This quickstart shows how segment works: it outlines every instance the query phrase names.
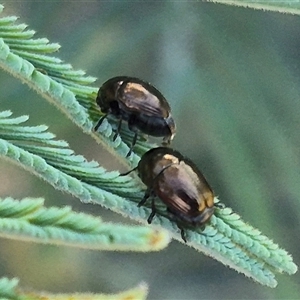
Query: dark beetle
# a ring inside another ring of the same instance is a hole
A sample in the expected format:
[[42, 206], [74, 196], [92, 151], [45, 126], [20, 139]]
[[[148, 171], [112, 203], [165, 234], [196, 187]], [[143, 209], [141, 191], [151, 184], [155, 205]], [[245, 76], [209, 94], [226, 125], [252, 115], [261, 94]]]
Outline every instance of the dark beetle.
[[171, 115], [171, 110], [167, 101], [161, 93], [152, 85], [137, 78], [122, 76], [118, 76], [110, 79], [103, 84], [99, 90], [96, 101], [102, 111], [105, 115], [99, 120], [94, 129], [96, 131], [99, 127], [107, 115], [111, 114], [120, 119], [118, 127], [113, 139], [115, 140], [121, 128], [122, 120], [127, 121], [129, 129], [135, 133], [131, 147], [127, 156], [129, 156], [136, 142], [138, 131], [140, 131], [148, 135], [159, 137], [164, 137], [163, 142], [164, 145], [169, 145], [174, 136], [176, 129], [174, 120]]
[[148, 223], [151, 223], [156, 213], [154, 196], [158, 196], [165, 204], [170, 215], [177, 224], [181, 232], [182, 239], [186, 242], [185, 233], [181, 225], [186, 225], [192, 227], [197, 227], [206, 223], [214, 213], [214, 193], [203, 175], [192, 162], [185, 158], [178, 152], [166, 147], [158, 147], [150, 150], [143, 155], [137, 167], [138, 174], [143, 182], [148, 188], [143, 199], [137, 206], [141, 206], [146, 202], [148, 198], [152, 196], [152, 211], [148, 219]]

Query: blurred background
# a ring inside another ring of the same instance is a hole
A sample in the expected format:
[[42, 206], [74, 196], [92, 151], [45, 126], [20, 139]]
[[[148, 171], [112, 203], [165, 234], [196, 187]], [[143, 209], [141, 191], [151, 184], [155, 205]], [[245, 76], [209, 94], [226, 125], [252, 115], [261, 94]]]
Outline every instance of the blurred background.
[[[139, 2], [125, 1], [28, 1], [1, 1], [5, 8], [1, 16], [16, 15], [38, 33], [34, 37], [46, 37], [52, 42], [59, 42], [62, 47], [56, 56], [98, 78], [94, 86], [99, 86], [110, 77], [124, 75], [139, 77], [154, 84], [170, 102], [178, 130], [173, 146], [195, 162], [203, 172], [220, 199], [253, 225], [293, 255], [296, 264], [300, 266], [299, 235], [300, 213], [300, 139], [299, 135], [300, 117], [300, 63], [299, 58], [300, 36], [300, 17], [209, 3], [156, 1]], [[19, 277], [22, 286], [52, 292], [96, 292], [115, 293], [132, 287], [143, 281], [150, 285], [149, 299], [300, 299], [300, 275], [277, 275], [278, 287], [273, 289], [262, 286], [215, 261], [175, 241], [166, 250], [156, 253], [115, 253], [79, 250], [74, 248], [40, 245], [0, 239], [0, 276]], [[116, 168], [115, 162], [88, 136], [81, 133], [64, 115], [27, 87], [0, 70], [1, 94], [0, 109], [12, 109], [15, 116], [29, 114], [31, 125], [46, 124], [58, 138], [67, 140], [75, 151], [99, 162], [110, 170]], [[4, 160], [0, 160], [0, 197], [11, 196], [19, 199], [28, 196], [46, 198], [46, 206], [71, 205], [75, 210], [100, 215], [105, 221], [130, 222], [120, 216], [93, 205], [82, 204], [76, 199], [55, 190], [40, 180]]]

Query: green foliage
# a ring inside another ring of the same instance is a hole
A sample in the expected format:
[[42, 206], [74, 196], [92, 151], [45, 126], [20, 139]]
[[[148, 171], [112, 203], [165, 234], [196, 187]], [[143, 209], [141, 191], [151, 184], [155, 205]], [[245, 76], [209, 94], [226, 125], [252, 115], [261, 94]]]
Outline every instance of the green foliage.
[[78, 294], [80, 293], [72, 294], [59, 294], [41, 293], [30, 291], [31, 292], [22, 291], [18, 286], [18, 280], [16, 279], [0, 278], [0, 300], [37, 300], [41, 299], [48, 300], [69, 300], [67, 299], [79, 300], [83, 299], [90, 300], [107, 300], [112, 299], [119, 300], [126, 299], [141, 300], [146, 299], [147, 293], [147, 288], [143, 283], [137, 287], [119, 294], [112, 294], [108, 295], [102, 294]]
[[218, 3], [223, 4], [246, 7], [257, 9], [273, 11], [279, 12], [296, 14], [300, 14], [300, 5], [299, 1], [287, 0], [282, 1], [274, 0], [267, 0], [262, 1], [256, 0], [209, 0], [209, 1]]
[[[108, 172], [96, 162], [86, 160], [83, 156], [75, 155], [66, 142], [57, 140], [53, 134], [47, 131], [47, 127], [43, 125], [35, 126], [23, 126], [28, 117], [24, 116], [12, 118], [10, 111], [2, 111], [0, 115], [0, 155], [8, 160], [17, 164], [41, 178], [58, 190], [71, 194], [84, 202], [93, 202], [138, 221], [144, 222], [150, 213], [150, 208], [136, 206], [143, 194], [144, 188], [138, 179], [127, 176], [120, 177], [118, 171]], [[132, 137], [125, 127], [120, 136], [113, 142], [113, 120], [103, 122], [97, 134], [92, 131], [93, 124], [99, 117], [94, 100], [97, 89], [88, 85], [93, 84], [94, 78], [85, 75], [84, 71], [76, 71], [68, 64], [63, 63], [60, 59], [48, 55], [60, 47], [56, 44], [49, 44], [47, 39], [32, 39], [34, 32], [26, 29], [25, 25], [15, 25], [16, 17], [0, 18], [0, 67], [22, 81], [35, 90], [44, 98], [54, 104], [84, 132], [89, 135], [106, 148], [125, 165], [136, 166], [141, 153], [154, 146], [140, 140], [134, 154], [126, 161], [125, 157]], [[251, 226], [242, 221], [229, 207], [217, 210], [210, 223], [203, 232], [199, 229], [187, 230], [189, 245], [263, 284], [272, 287], [276, 287], [275, 273], [285, 272], [291, 275], [297, 271], [297, 267], [288, 253]], [[55, 239], [67, 228], [59, 228], [57, 236], [52, 232], [45, 235], [44, 228], [53, 224], [65, 226], [70, 230], [74, 223], [59, 223], [68, 213], [67, 222], [74, 216], [68, 209], [50, 208], [41, 210], [33, 224], [19, 225], [12, 225], [3, 233], [6, 237], [15, 238], [15, 232], [11, 228], [17, 228], [18, 238], [22, 239], [22, 235], [29, 236], [31, 240], [47, 242], [40, 236]], [[177, 240], [182, 241], [176, 224], [169, 220], [164, 207], [159, 205], [158, 214], [153, 223], [159, 227], [167, 229]], [[60, 236], [60, 242], [70, 245], [75, 238], [77, 246], [81, 238], [84, 243], [89, 239], [84, 237], [80, 226], [80, 237], [74, 232]], [[119, 235], [123, 230], [115, 225], [109, 233], [105, 227], [106, 242], [113, 234]], [[27, 211], [21, 207], [17, 214], [26, 215]], [[134, 242], [135, 238], [128, 238], [130, 243], [130, 247], [135, 247]], [[5, 222], [18, 222], [21, 220], [12, 220], [6, 217]], [[144, 227], [136, 235], [143, 234]], [[36, 240], [38, 230], [42, 232]], [[80, 217], [84, 219], [90, 220], [88, 216]], [[164, 236], [163, 241], [169, 240]], [[23, 203], [29, 203], [25, 199]]]
[[[70, 193], [85, 202], [95, 202], [115, 211], [127, 215], [136, 220], [143, 220], [150, 214], [150, 210], [146, 208], [137, 208], [135, 203], [130, 200], [136, 199], [137, 203], [142, 196], [142, 190], [134, 180], [127, 176], [120, 177], [117, 172], [105, 172], [104, 168], [99, 168], [96, 162], [88, 163], [83, 157], [74, 155], [73, 151], [67, 148], [67, 144], [61, 141], [56, 142], [52, 139], [55, 135], [43, 132], [47, 128], [42, 126], [24, 128], [23, 133], [19, 126], [20, 122], [27, 119], [23, 117], [8, 119], [12, 113], [5, 111], [0, 114], [0, 130], [5, 133], [6, 140], [0, 138], [0, 154], [20, 164], [29, 171], [42, 178], [57, 189]], [[211, 225], [207, 225], [202, 233], [200, 229], [188, 232], [193, 247], [215, 258], [263, 284], [273, 287], [277, 285], [273, 272], [286, 272], [292, 274], [296, 272], [297, 268], [286, 251], [281, 249], [258, 231], [243, 222], [238, 215], [232, 213], [231, 209], [217, 209], [216, 216], [212, 217]], [[179, 241], [181, 237], [175, 224], [171, 224], [169, 220], [163, 217], [157, 217], [154, 223], [158, 222], [163, 227], [170, 230]], [[16, 138], [13, 121], [17, 124], [15, 131], [20, 132], [20, 139]], [[168, 217], [163, 207], [160, 207], [160, 214]]]
[[106, 223], [104, 223], [98, 218], [93, 217], [86, 214], [72, 212], [71, 207], [58, 208], [54, 207], [48, 208], [43, 207], [44, 200], [25, 198], [21, 202], [10, 198], [0, 199], [0, 236], [20, 240], [32, 241], [50, 244], [60, 244], [64, 245], [90, 249], [117, 251], [155, 251], [163, 248], [169, 243], [169, 238], [167, 233], [157, 231], [148, 227], [138, 226], [129, 226]]
[[0, 281], [0, 293], [1, 299], [10, 299], [14, 300], [18, 299], [18, 297], [16, 291], [16, 287], [18, 283], [18, 280], [16, 279], [9, 280], [8, 278], [1, 278]]

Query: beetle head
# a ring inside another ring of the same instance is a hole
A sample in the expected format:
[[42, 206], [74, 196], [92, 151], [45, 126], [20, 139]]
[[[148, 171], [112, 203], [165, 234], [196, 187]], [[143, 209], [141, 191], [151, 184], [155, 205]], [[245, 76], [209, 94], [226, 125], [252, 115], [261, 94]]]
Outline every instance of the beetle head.
[[168, 167], [173, 164], [179, 162], [179, 159], [171, 153], [169, 153], [173, 151], [169, 148], [163, 147], [158, 147], [150, 150], [143, 155], [137, 167], [139, 176], [145, 185], [149, 187], [153, 186], [155, 179], [162, 172]]
[[123, 82], [126, 77], [121, 76], [119, 77], [115, 77], [108, 80], [103, 84], [99, 90], [97, 95], [96, 102], [99, 106], [100, 107], [102, 112], [105, 113], [109, 112], [110, 108], [112, 107], [114, 103], [118, 101], [117, 97], [117, 93], [119, 88]]

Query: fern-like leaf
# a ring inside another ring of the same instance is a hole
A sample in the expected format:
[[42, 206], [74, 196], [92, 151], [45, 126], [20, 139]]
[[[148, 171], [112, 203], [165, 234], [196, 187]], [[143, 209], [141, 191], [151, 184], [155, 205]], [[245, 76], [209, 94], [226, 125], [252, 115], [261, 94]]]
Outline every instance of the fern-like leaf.
[[[25, 128], [19, 139], [14, 136], [10, 140], [8, 132], [14, 132], [14, 127], [20, 132], [20, 121], [27, 119], [23, 117], [11, 118], [10, 112], [0, 112], [0, 133], [5, 132], [7, 140], [0, 139], [0, 154], [20, 164], [29, 171], [41, 177], [57, 189], [70, 193], [84, 202], [95, 202], [107, 208], [140, 221], [145, 220], [150, 213], [150, 209], [146, 207], [137, 208], [136, 204], [142, 198], [143, 192], [141, 185], [128, 176], [120, 177], [118, 172], [107, 172], [95, 162], [87, 162], [82, 156], [78, 156], [61, 141], [53, 140], [54, 135], [41, 129], [41, 126]], [[213, 257], [263, 284], [273, 287], [277, 285], [273, 272], [286, 272], [290, 274], [296, 272], [297, 268], [289, 254], [280, 248], [257, 230], [243, 222], [238, 215], [233, 213], [230, 208], [217, 209], [210, 223], [203, 232], [197, 229], [187, 231], [191, 246]], [[181, 240], [176, 224], [171, 222], [163, 206], [158, 206], [159, 216], [155, 217], [154, 224], [158, 224], [172, 232], [175, 238]], [[29, 139], [31, 131], [34, 139]], [[24, 140], [23, 132], [28, 140]], [[13, 119], [17, 124], [13, 125]], [[77, 167], [79, 171], [76, 176]]]
[[286, 13], [296, 14], [300, 14], [300, 6], [299, 1], [289, 0], [280, 1], [276, 0], [261, 1], [259, 0], [209, 0], [207, 1], [223, 4], [245, 7], [263, 10], [268, 11], [272, 11]]
[[[0, 129], [3, 134], [0, 141], [0, 154], [22, 166], [31, 172], [45, 180], [57, 189], [67, 192], [77, 197], [84, 202], [94, 202], [136, 220], [144, 222], [151, 210], [147, 207], [137, 208], [136, 204], [142, 198], [144, 189], [139, 180], [128, 176], [120, 177], [118, 172], [107, 172], [94, 162], [87, 162], [83, 157], [77, 156], [62, 142], [57, 142], [39, 126], [34, 129], [27, 128], [23, 131], [17, 123], [10, 123], [7, 113], [2, 118], [5, 122], [0, 124]], [[85, 85], [90, 83], [82, 73], [74, 71], [57, 59], [50, 59], [47, 54], [51, 49], [55, 51], [55, 46], [49, 46], [45, 40], [31, 40], [31, 33], [20, 36], [18, 48], [11, 37], [1, 36], [1, 26], [5, 23], [6, 28], [12, 26], [15, 31], [24, 32], [24, 26], [16, 30], [15, 19], [4, 18], [0, 23], [0, 66], [35, 89], [46, 99], [54, 103], [85, 132], [97, 139], [111, 151], [115, 151], [123, 162], [136, 166], [140, 156], [133, 154], [127, 163], [124, 158], [127, 152], [131, 137], [130, 133], [125, 128], [121, 135], [122, 139], [118, 137], [114, 143], [112, 139], [112, 126], [105, 120], [100, 128], [101, 135], [97, 135], [92, 132], [93, 120], [96, 120], [95, 97], [96, 89]], [[215, 214], [203, 232], [199, 229], [187, 230], [188, 244], [214, 258], [261, 283], [274, 288], [277, 283], [274, 277], [274, 273], [279, 272], [296, 273], [297, 267], [292, 261], [291, 256], [258, 231], [244, 222], [230, 208], [217, 209]], [[176, 223], [169, 221], [164, 205], [158, 205], [158, 214], [153, 223], [170, 231], [176, 239], [182, 241]], [[153, 145], [141, 142], [136, 149], [140, 154]], [[10, 126], [10, 137], [6, 129]], [[40, 60], [38, 65], [34, 59]], [[20, 139], [15, 137], [20, 133]]]
[[11, 198], [0, 199], [0, 236], [7, 238], [53, 244], [61, 244], [83, 248], [114, 251], [155, 251], [160, 250], [166, 246], [169, 241], [169, 237], [167, 233], [163, 231], [159, 232], [148, 227], [140, 226], [128, 226], [101, 222], [100, 218], [96, 218], [86, 214], [73, 212], [70, 207], [58, 208], [54, 207], [48, 208], [43, 207], [43, 199], [32, 199], [28, 198], [18, 201]]
[[[118, 138], [112, 142], [113, 133], [112, 126], [105, 119], [98, 131], [100, 134], [95, 134], [92, 130], [93, 124], [99, 117], [99, 110], [96, 106], [95, 100], [97, 89], [86, 85], [93, 82], [95, 78], [85, 75], [85, 72], [80, 70], [74, 70], [70, 64], [65, 64], [58, 58], [53, 57], [48, 54], [58, 50], [60, 46], [57, 44], [49, 44], [48, 39], [33, 39], [34, 30], [26, 30], [26, 24], [15, 25], [16, 17], [0, 18], [0, 67], [23, 81], [49, 101], [54, 104], [63, 112], [78, 126], [85, 132], [89, 134], [99, 142], [104, 147], [120, 160], [124, 164], [130, 163], [135, 166], [139, 162], [139, 157], [133, 153], [128, 162], [122, 159], [128, 152], [132, 137], [132, 133], [124, 127], [121, 132], [122, 139]], [[153, 146], [138, 140], [135, 150], [141, 153]], [[115, 123], [112, 119], [110, 123]]]
[[52, 294], [44, 292], [32, 292], [34, 291], [27, 292], [19, 288], [18, 284], [19, 280], [15, 278], [14, 279], [10, 279], [3, 277], [5, 278], [0, 278], [0, 300], [38, 300], [42, 299], [47, 300], [67, 300], [71, 299], [76, 300], [86, 299], [87, 300], [107, 300], [111, 299], [120, 300], [124, 299], [141, 300], [146, 299], [148, 291], [147, 286], [143, 283], [136, 287], [127, 291], [116, 294], [109, 294], [111, 295], [103, 294], [81, 294], [77, 293], [71, 294]]

